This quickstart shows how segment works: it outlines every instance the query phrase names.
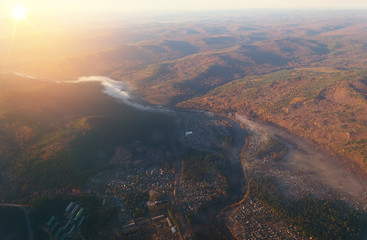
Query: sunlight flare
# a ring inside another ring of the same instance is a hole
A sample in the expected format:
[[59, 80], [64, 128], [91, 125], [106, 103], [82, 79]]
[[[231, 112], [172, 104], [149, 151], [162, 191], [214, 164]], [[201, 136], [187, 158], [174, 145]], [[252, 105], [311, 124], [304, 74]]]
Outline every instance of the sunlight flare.
[[7, 70], [8, 63], [14, 43], [15, 38], [17, 33], [17, 29], [18, 25], [22, 22], [25, 24], [29, 25], [31, 29], [39, 35], [49, 46], [53, 46], [41, 33], [30, 21], [27, 16], [27, 13], [34, 11], [36, 9], [28, 9], [21, 5], [12, 5], [9, 1], [5, 0], [0, 3], [0, 4], [3, 3], [7, 5], [11, 11], [5, 16], [1, 16], [0, 19], [4, 19], [9, 17], [14, 19], [14, 23], [12, 33], [11, 32], [9, 47], [6, 55], [4, 59], [4, 63], [2, 71], [5, 72], [6, 68]]
[[14, 18], [18, 21], [19, 20], [25, 19], [26, 14], [26, 10], [23, 6], [19, 5], [13, 8], [13, 12], [12, 14]]

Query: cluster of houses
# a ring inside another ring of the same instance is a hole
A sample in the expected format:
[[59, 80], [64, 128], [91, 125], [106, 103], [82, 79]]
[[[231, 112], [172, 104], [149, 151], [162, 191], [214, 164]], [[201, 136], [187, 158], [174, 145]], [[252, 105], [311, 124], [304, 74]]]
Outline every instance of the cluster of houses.
[[153, 189], [159, 192], [166, 193], [173, 190], [174, 173], [170, 170], [171, 171], [166, 171], [160, 168], [153, 168], [155, 169], [145, 170], [141, 169], [133, 172], [129, 174], [125, 172], [121, 171], [107, 172], [105, 174], [97, 176], [91, 179], [90, 183], [88, 185], [90, 190], [98, 194], [119, 195], [122, 193], [127, 194], [138, 192], [144, 192], [148, 190]]
[[160, 212], [164, 214], [156, 215], [151, 215], [146, 217], [142, 217], [132, 221], [126, 225], [122, 226], [122, 231], [124, 235], [124, 239], [136, 239], [136, 234], [139, 233], [140, 240], [145, 238], [150, 239], [180, 239], [179, 235], [175, 226], [167, 215], [166, 213]]
[[196, 181], [183, 181], [180, 186], [180, 195], [182, 207], [185, 213], [185, 214], [192, 215], [196, 214], [199, 208], [207, 203], [218, 199], [226, 195], [226, 184], [219, 179], [215, 179], [209, 178], [205, 181], [198, 182]]
[[[167, 170], [160, 168], [145, 169], [141, 168], [140, 169], [118, 170], [107, 171], [92, 178], [87, 185], [89, 192], [96, 193], [96, 195], [100, 196], [104, 205], [114, 206], [119, 208], [119, 212], [118, 216], [124, 236], [128, 239], [139, 229], [139, 233], [142, 234], [145, 228], [150, 228], [154, 225], [158, 226], [156, 230], [158, 235], [167, 234], [167, 230], [174, 236], [178, 235], [177, 230], [169, 219], [165, 224], [156, 224], [159, 220], [163, 220], [165, 216], [163, 215], [152, 217], [151, 216], [134, 219], [129, 210], [125, 208], [124, 200], [121, 195], [127, 195], [138, 192], [155, 191], [158, 195], [162, 194], [166, 194], [173, 191], [173, 185], [175, 178], [175, 174], [173, 170]], [[160, 204], [167, 203], [168, 199], [155, 199], [142, 203], [149, 207], [154, 207]]]
[[101, 195], [103, 205], [107, 205], [112, 207], [116, 207], [119, 209], [118, 216], [119, 222], [122, 224], [131, 223], [133, 220], [131, 213], [127, 210], [125, 208], [124, 199], [119, 196], [112, 195], [108, 195], [104, 194], [105, 195]]
[[56, 216], [51, 216], [47, 222], [46, 225], [49, 231], [54, 238], [58, 240], [62, 240], [69, 239], [74, 235], [76, 231], [83, 222], [85, 218], [84, 212], [84, 208], [77, 204], [78, 203], [70, 202], [66, 208], [65, 211], [64, 216], [60, 218], [54, 217]]
[[295, 227], [283, 222], [275, 216], [260, 203], [253, 199], [249, 198], [246, 201], [233, 211], [231, 215], [227, 219], [227, 223], [236, 236], [239, 236], [244, 239], [296, 239], [304, 239], [301, 233], [295, 229]]

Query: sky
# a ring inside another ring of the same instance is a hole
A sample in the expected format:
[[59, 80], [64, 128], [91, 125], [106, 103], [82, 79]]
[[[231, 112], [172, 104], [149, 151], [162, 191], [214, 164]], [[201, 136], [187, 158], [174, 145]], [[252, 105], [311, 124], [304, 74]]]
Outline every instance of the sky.
[[27, 19], [42, 29], [43, 25], [51, 27], [56, 26], [55, 24], [67, 26], [79, 23], [81, 25], [87, 23], [92, 23], [98, 21], [98, 23], [110, 22], [122, 19], [127, 19], [133, 21], [141, 17], [148, 17], [156, 15], [172, 14], [174, 15], [180, 13], [209, 11], [228, 10], [269, 9], [367, 9], [367, 0], [0, 0], [0, 27], [4, 29], [5, 25], [11, 32], [14, 19], [11, 18], [12, 6], [21, 5], [27, 9]]
[[[129, 26], [140, 21], [165, 21], [165, 17], [169, 15], [169, 21], [186, 19], [188, 16], [201, 17], [205, 18], [203, 11], [208, 12], [212, 11], [210, 17], [218, 17], [219, 13], [214, 11], [237, 10], [246, 10], [256, 9], [258, 10], [250, 12], [255, 15], [265, 9], [367, 9], [367, 0], [0, 0], [0, 52], [4, 51], [8, 53], [13, 52], [13, 48], [18, 47], [17, 40], [22, 41], [21, 45], [27, 44], [32, 45], [28, 37], [26, 42], [24, 39], [30, 35], [36, 36], [34, 42], [40, 42], [46, 45], [53, 41], [53, 39], [63, 39], [57, 34], [70, 34], [64, 37], [69, 37], [69, 35], [73, 37], [75, 32], [88, 31], [92, 28], [99, 28], [107, 26], [111, 28]], [[22, 5], [26, 10], [26, 17], [18, 19], [12, 17], [12, 7]], [[308, 14], [312, 17], [314, 12], [308, 10]], [[189, 12], [197, 12], [194, 14], [186, 14]], [[297, 14], [297, 11], [291, 12]]]
[[65, 13], [78, 13], [82, 14], [100, 12], [123, 12], [127, 13], [142, 12], [171, 12], [194, 11], [226, 10], [235, 9], [270, 8], [290, 8], [305, 9], [309, 8], [356, 9], [367, 9], [367, 0], [1, 0], [0, 8], [4, 8], [6, 1], [14, 5], [20, 2], [28, 8], [35, 8], [44, 14], [50, 14], [62, 12]]

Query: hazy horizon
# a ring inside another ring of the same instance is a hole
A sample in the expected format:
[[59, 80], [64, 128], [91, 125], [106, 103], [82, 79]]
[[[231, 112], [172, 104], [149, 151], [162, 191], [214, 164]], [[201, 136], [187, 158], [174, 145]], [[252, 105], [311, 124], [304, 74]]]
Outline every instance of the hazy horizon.
[[367, 9], [367, 2], [362, 0], [326, 0], [321, 2], [316, 0], [304, 1], [280, 0], [281, 1], [267, 0], [260, 0], [252, 3], [233, 0], [222, 1], [216, 0], [202, 0], [198, 1], [190, 0], [181, 1], [159, 0], [153, 2], [148, 0], [125, 1], [127, 0], [119, 1], [114, 0], [100, 1], [94, 0], [92, 1], [80, 0], [76, 2], [70, 0], [58, 1], [32, 0], [28, 1], [24, 0], [20, 1], [2, 0], [1, 3], [2, 8], [9, 6], [19, 5], [19, 4], [23, 5], [28, 9], [36, 9], [46, 13], [69, 12], [87, 13], [88, 12], [104, 12], [108, 11], [119, 12], [171, 12], [221, 10], [242, 9]]
[[57, 21], [61, 22], [80, 21], [84, 22], [89, 19], [105, 21], [110, 19], [121, 18], [134, 18], [149, 17], [163, 15], [199, 14], [205, 12], [247, 11], [279, 11], [286, 10], [295, 11], [304, 10], [308, 11], [331, 10], [367, 10], [367, 2], [360, 0], [327, 0], [322, 2], [314, 0], [305, 2], [286, 0], [277, 1], [271, 0], [261, 0], [251, 3], [234, 0], [223, 1], [215, 0], [208, 0], [192, 1], [194, 0], [178, 1], [158, 0], [153, 2], [146, 0], [138, 0], [133, 2], [127, 1], [118, 1], [114, 0], [100, 1], [95, 0], [91, 1], [81, 0], [76, 2], [68, 0], [62, 1], [28, 0], [14, 1], [16, 0], [0, 0], [0, 25], [5, 24], [4, 22], [13, 21], [12, 16], [13, 7], [22, 6], [26, 9], [26, 17], [31, 20], [42, 22], [48, 21], [52, 22]]
[[[282, 14], [289, 16], [300, 16], [310, 18], [325, 18], [329, 17], [324, 13], [332, 14], [336, 13], [343, 17], [362, 17], [367, 16], [363, 13], [367, 11], [367, 7], [363, 8], [329, 8], [277, 8], [247, 8], [199, 9], [195, 10], [191, 9], [171, 10], [153, 11], [134, 11], [122, 10], [118, 8], [112, 9], [99, 9], [102, 11], [79, 10], [71, 10], [65, 13], [62, 7], [57, 7], [58, 11], [53, 11], [56, 7], [49, 8], [46, 4], [42, 7], [31, 7], [30, 4], [21, 4], [26, 10], [26, 19], [36, 28], [42, 33], [46, 31], [56, 32], [72, 28], [79, 28], [88, 29], [102, 27], [117, 27], [119, 28], [137, 24], [148, 23], [163, 21], [165, 22], [170, 21], [194, 21], [204, 19], [214, 20], [214, 18], [232, 17], [264, 17], [264, 15], [275, 15], [280, 18]], [[0, 39], [3, 37], [8, 38], [13, 30], [15, 20], [12, 16], [12, 12], [11, 7], [7, 6], [4, 8], [4, 0], [0, 4], [0, 26], [3, 30], [0, 34]], [[36, 32], [25, 22], [20, 19], [17, 23], [17, 33], [22, 32], [26, 34], [33, 34]]]

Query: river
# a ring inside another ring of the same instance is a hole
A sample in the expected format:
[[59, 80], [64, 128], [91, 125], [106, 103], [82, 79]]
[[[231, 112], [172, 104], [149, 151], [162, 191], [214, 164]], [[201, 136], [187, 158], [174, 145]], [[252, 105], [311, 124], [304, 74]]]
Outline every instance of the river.
[[230, 168], [228, 193], [226, 197], [220, 201], [214, 202], [200, 209], [192, 227], [193, 234], [199, 239], [231, 239], [232, 236], [227, 227], [222, 216], [224, 208], [242, 200], [248, 189], [246, 177], [241, 160], [241, 152], [244, 148], [246, 142], [247, 130], [260, 132], [264, 134], [273, 134], [278, 136], [288, 147], [290, 151], [281, 163], [285, 167], [305, 174], [315, 181], [328, 186], [336, 191], [350, 203], [358, 203], [360, 207], [367, 206], [367, 181], [346, 169], [341, 160], [335, 157], [300, 138], [292, 135], [284, 130], [272, 125], [255, 122], [250, 120], [243, 116], [238, 115], [231, 118], [198, 111], [190, 111], [182, 109], [171, 109], [147, 104], [132, 95], [130, 87], [124, 83], [102, 76], [94, 76], [90, 77], [82, 77], [73, 81], [65, 81], [69, 83], [94, 82], [98, 82], [102, 85], [104, 93], [138, 110], [165, 113], [181, 118], [189, 117], [192, 119], [212, 118], [229, 122], [232, 126], [234, 137], [233, 146], [223, 149], [223, 154], [227, 160], [228, 166]]

